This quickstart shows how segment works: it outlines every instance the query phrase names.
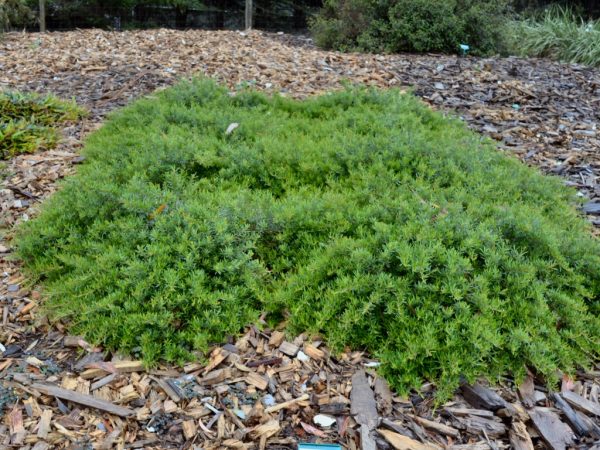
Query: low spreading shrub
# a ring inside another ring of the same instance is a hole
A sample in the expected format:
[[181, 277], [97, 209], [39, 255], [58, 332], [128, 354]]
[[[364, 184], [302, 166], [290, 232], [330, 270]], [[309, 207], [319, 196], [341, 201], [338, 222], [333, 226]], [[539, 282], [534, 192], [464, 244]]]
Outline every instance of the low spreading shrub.
[[380, 52], [435, 52], [456, 53], [460, 52], [460, 44], [468, 44], [474, 54], [487, 54], [497, 52], [502, 46], [502, 37], [501, 32], [509, 12], [508, 1], [488, 0], [396, 0], [392, 1], [356, 0], [325, 0], [323, 9], [313, 20], [311, 27], [316, 43], [322, 47], [343, 50], [358, 50]]
[[0, 122], [0, 159], [7, 159], [23, 153], [32, 153], [41, 148], [54, 148], [58, 141], [58, 134], [56, 130], [47, 127], [34, 124], [24, 120], [15, 121], [11, 120], [7, 122]]
[[181, 361], [255, 322], [264, 311], [273, 323], [286, 319], [291, 332], [307, 331], [323, 335], [334, 348], [364, 348], [382, 360], [382, 370], [397, 389], [417, 386], [425, 378], [439, 383], [441, 396], [448, 395], [461, 377], [496, 376], [509, 372], [523, 375], [526, 366], [549, 378], [599, 356], [600, 246], [574, 208], [575, 192], [496, 151], [492, 143], [470, 131], [459, 121], [432, 111], [409, 94], [355, 88], [301, 102], [247, 91], [233, 95], [209, 81], [196, 79], [127, 106], [87, 140], [86, 162], [46, 205], [38, 218], [22, 226], [17, 247], [27, 269], [45, 283], [51, 317], [68, 321], [73, 331], [109, 348], [140, 353], [148, 361]]
[[22, 153], [31, 153], [42, 148], [46, 149], [55, 147], [60, 137], [54, 126], [61, 123], [76, 120], [85, 112], [74, 103], [60, 100], [53, 96], [41, 96], [34, 94], [26, 94], [15, 92], [2, 92], [0, 96], [0, 159], [6, 159]]
[[512, 22], [506, 30], [511, 52], [523, 56], [546, 57], [567, 62], [580, 63], [592, 66], [600, 66], [600, 20], [585, 20], [579, 16], [571, 8], [554, 6], [545, 10], [541, 17], [536, 17], [526, 20]]

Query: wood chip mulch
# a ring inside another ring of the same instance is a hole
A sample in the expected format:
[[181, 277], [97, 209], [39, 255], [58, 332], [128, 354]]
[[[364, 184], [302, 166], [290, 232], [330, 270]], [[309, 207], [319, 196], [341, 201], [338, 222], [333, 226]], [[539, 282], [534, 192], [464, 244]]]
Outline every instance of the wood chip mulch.
[[11, 257], [10, 235], [13, 225], [34, 215], [39, 203], [57, 188], [57, 181], [76, 170], [83, 138], [99, 126], [108, 111], [193, 73], [207, 73], [234, 88], [250, 85], [300, 98], [340, 87], [343, 79], [380, 86], [414, 86], [414, 92], [436, 108], [457, 112], [470, 126], [497, 140], [500, 147], [544, 171], [562, 176], [588, 199], [584, 208], [592, 221], [600, 213], [599, 160], [600, 71], [541, 60], [460, 58], [435, 55], [373, 55], [343, 54], [316, 50], [306, 38], [256, 32], [251, 33], [159, 30], [116, 33], [89, 30], [64, 33], [34, 34], [9, 33], [0, 44], [0, 87], [48, 93], [75, 99], [91, 111], [87, 118], [64, 129], [65, 140], [58, 148], [8, 160], [0, 189], [0, 270], [0, 449], [78, 449], [145, 448], [212, 449], [223, 448], [296, 449], [301, 442], [337, 443], [348, 449], [533, 449], [600, 448], [600, 371], [581, 372], [550, 391], [531, 375], [518, 390], [510, 378], [493, 390], [483, 384], [463, 385], [450, 402], [434, 409], [435, 386], [427, 384], [405, 397], [393, 393], [375, 371], [378, 363], [359, 351], [333, 355], [323, 343], [299, 336], [292, 339], [280, 330], [249, 328], [241, 338], [214, 348], [208, 358], [182, 367], [163, 366], [149, 370], [139, 362], [95, 348], [78, 336], [70, 336], [62, 323], [50, 324], [39, 311], [42, 294], [30, 286]]

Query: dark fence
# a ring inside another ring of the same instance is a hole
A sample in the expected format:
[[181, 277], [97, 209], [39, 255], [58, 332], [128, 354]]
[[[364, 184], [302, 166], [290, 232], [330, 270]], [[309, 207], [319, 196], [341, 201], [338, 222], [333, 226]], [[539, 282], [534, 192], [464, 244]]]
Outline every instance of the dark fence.
[[[64, 30], [95, 27], [120, 30], [161, 27], [179, 29], [195, 28], [204, 29], [244, 29], [244, 11], [243, 2], [235, 1], [212, 0], [203, 2], [203, 8], [187, 8], [179, 9], [174, 7], [157, 5], [140, 5], [129, 8], [119, 8], [107, 6], [87, 6], [71, 2], [63, 2], [49, 3], [46, 21], [48, 30]], [[302, 2], [284, 1], [268, 1], [254, 0], [254, 14], [253, 24], [255, 28], [272, 31], [296, 32], [306, 30], [309, 17], [322, 6], [322, 0], [306, 0]]]
[[[162, 27], [181, 29], [191, 28], [210, 29], [244, 29], [244, 0], [204, 0], [201, 8], [178, 8], [167, 6], [143, 4], [129, 8], [110, 7], [111, 1], [57, 0], [49, 0], [47, 8], [47, 29], [52, 30], [65, 30], [95, 27], [119, 30]], [[254, 28], [272, 31], [298, 32], [307, 30], [309, 18], [323, 5], [323, 0], [254, 0]], [[511, 0], [517, 11], [533, 10], [554, 3], [573, 6], [586, 16], [600, 17], [600, 0]], [[37, 25], [31, 24], [28, 29], [33, 30], [37, 29]]]

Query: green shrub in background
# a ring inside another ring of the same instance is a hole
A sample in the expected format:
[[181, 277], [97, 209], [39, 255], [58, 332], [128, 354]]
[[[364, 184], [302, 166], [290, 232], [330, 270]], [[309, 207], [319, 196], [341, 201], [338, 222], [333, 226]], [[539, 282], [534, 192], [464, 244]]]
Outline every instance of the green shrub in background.
[[28, 6], [26, 0], [0, 0], [0, 34], [4, 31], [9, 30], [13, 26], [24, 26], [34, 20], [34, 15], [32, 11]]
[[456, 53], [460, 51], [460, 44], [468, 44], [474, 54], [487, 54], [497, 52], [502, 46], [502, 26], [510, 15], [509, 0], [385, 0], [381, 1], [369, 0], [325, 0], [323, 9], [313, 20], [311, 27], [316, 43], [322, 47], [343, 50], [358, 50], [380, 52], [435, 52]]
[[22, 153], [31, 153], [42, 148], [46, 149], [55, 147], [59, 139], [58, 133], [54, 128], [57, 124], [75, 120], [83, 115], [84, 111], [73, 102], [64, 101], [52, 96], [42, 96], [35, 94], [25, 94], [17, 92], [0, 92], [0, 159], [6, 159]]
[[308, 331], [323, 335], [334, 348], [364, 348], [383, 361], [382, 370], [397, 389], [419, 386], [424, 378], [439, 383], [441, 397], [451, 394], [461, 375], [494, 377], [509, 372], [522, 376], [526, 366], [553, 380], [557, 369], [568, 370], [597, 358], [600, 345], [600, 245], [573, 206], [575, 192], [496, 151], [493, 144], [470, 131], [460, 122], [433, 112], [414, 97], [393, 91], [353, 89], [301, 102], [249, 92], [232, 95], [208, 80], [184, 83], [127, 107], [91, 136], [84, 151], [87, 163], [49, 200], [38, 218], [24, 225], [17, 242], [26, 269], [45, 283], [51, 317], [69, 320], [72, 331], [110, 349], [140, 350], [146, 361], [180, 361], [240, 331], [266, 311], [273, 323], [287, 317], [291, 332]]
[[546, 57], [567, 62], [580, 63], [592, 66], [600, 66], [600, 20], [585, 20], [572, 9], [567, 7], [553, 6], [545, 10], [541, 15], [525, 20], [511, 22], [506, 29], [506, 34], [510, 52], [523, 56]]

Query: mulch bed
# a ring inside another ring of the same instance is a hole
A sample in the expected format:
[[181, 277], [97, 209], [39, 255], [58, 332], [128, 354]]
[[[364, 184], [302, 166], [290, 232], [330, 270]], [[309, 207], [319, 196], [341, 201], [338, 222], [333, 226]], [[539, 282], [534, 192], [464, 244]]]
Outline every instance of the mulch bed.
[[[214, 349], [207, 361], [187, 364], [184, 368], [164, 367], [147, 370], [142, 364], [92, 347], [79, 337], [69, 336], [61, 323], [50, 324], [38, 311], [41, 293], [31, 288], [10, 255], [10, 239], [0, 240], [0, 414], [0, 448], [51, 448], [254, 448], [293, 449], [300, 442], [337, 442], [347, 448], [474, 449], [591, 448], [600, 438], [600, 372], [579, 373], [550, 392], [530, 375], [519, 390], [508, 378], [499, 389], [464, 385], [451, 401], [434, 410], [434, 386], [427, 384], [407, 397], [396, 396], [375, 372], [377, 363], [358, 351], [333, 356], [323, 343], [301, 336], [288, 340], [280, 330], [249, 328], [241, 338]], [[15, 223], [33, 216], [39, 203], [58, 187], [56, 182], [76, 169], [83, 138], [99, 126], [108, 112], [192, 73], [205, 73], [237, 89], [247, 86], [300, 98], [339, 88], [344, 80], [385, 87], [413, 87], [415, 93], [436, 108], [457, 113], [473, 128], [497, 140], [500, 148], [545, 172], [560, 175], [587, 199], [584, 209], [593, 222], [600, 212], [600, 192], [597, 183], [600, 166], [600, 70], [539, 60], [462, 58], [434, 55], [361, 55], [319, 51], [305, 38], [277, 34], [162, 30], [116, 33], [89, 30], [64, 33], [36, 34], [8, 34], [0, 44], [0, 88], [51, 93], [76, 100], [91, 110], [88, 118], [64, 128], [65, 140], [58, 148], [8, 160], [0, 192], [0, 227], [8, 237]]]

